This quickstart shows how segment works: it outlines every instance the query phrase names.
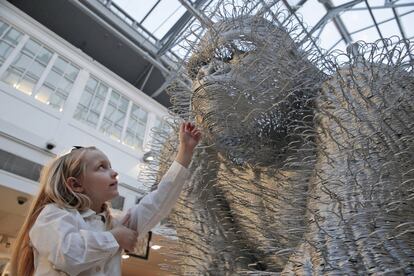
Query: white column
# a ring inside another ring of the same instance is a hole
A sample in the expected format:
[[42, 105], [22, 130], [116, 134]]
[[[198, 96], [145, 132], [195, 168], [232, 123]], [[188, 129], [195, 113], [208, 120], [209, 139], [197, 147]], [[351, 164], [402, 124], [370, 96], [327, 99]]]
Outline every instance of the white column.
[[[108, 89], [107, 92], [102, 108], [98, 121], [96, 128], [96, 130], [100, 131], [99, 130], [101, 126], [109, 101], [111, 97], [112, 92], [112, 88], [108, 86], [107, 85]], [[101, 85], [102, 82], [100, 80], [98, 85]], [[95, 93], [94, 96], [96, 93], [95, 91]], [[98, 87], [97, 89], [99, 89]]]
[[36, 96], [37, 93], [40, 88], [43, 84], [47, 76], [51, 70], [55, 62], [58, 57], [58, 55], [57, 53], [53, 53], [52, 57], [45, 68], [35, 86], [32, 91], [32, 96]]
[[152, 139], [151, 134], [152, 131], [151, 130], [155, 125], [156, 118], [156, 114], [152, 113], [153, 112], [148, 112], [147, 122], [146, 125], [146, 129], [143, 144], [143, 149], [144, 153], [150, 150], [149, 143], [151, 143]]
[[121, 135], [121, 143], [124, 144], [124, 141], [126, 133], [127, 128], [129, 123], [130, 114], [132, 107], [133, 103], [130, 99], [129, 102], [126, 113], [126, 117], [124, 123]]
[[23, 47], [30, 38], [29, 36], [25, 34], [24, 36], [14, 49], [7, 59], [5, 61], [1, 67], [0, 70], [0, 77], [3, 75], [6, 70], [14, 60], [16, 57], [20, 52]]

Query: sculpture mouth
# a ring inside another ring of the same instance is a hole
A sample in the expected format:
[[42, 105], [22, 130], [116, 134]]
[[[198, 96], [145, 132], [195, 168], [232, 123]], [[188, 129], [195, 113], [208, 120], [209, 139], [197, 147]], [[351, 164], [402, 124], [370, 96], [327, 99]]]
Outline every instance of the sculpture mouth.
[[221, 79], [205, 77], [201, 79], [196, 81], [193, 81], [193, 95], [198, 95], [203, 92], [205, 92], [211, 94], [211, 96], [216, 95], [221, 95], [216, 93], [215, 94], [215, 90], [220, 91], [227, 90], [230, 85], [231, 87], [230, 83], [225, 81]]
[[[279, 101], [275, 97], [271, 99], [265, 99], [262, 95], [258, 96], [261, 92], [259, 91], [255, 94], [251, 93], [239, 85], [233, 83], [204, 79], [193, 83], [193, 89], [192, 104], [194, 115], [202, 117], [202, 126], [211, 131], [217, 126], [221, 126], [215, 132], [223, 132], [230, 129], [237, 129], [242, 133], [258, 133], [259, 128], [263, 130], [260, 136], [266, 136], [265, 133], [270, 133], [274, 130], [279, 129], [283, 127], [284, 117], [284, 112], [287, 111], [287, 104], [283, 100]], [[257, 106], [256, 101], [261, 101], [261, 106]], [[278, 93], [275, 90], [273, 94]]]
[[242, 96], [240, 90], [235, 87], [233, 88], [229, 85], [218, 82], [206, 81], [201, 81], [193, 84], [193, 107], [195, 115], [201, 118], [198, 122], [200, 127], [203, 129], [205, 139], [210, 145], [214, 144], [216, 149], [237, 164], [254, 163], [266, 164], [270, 162], [274, 162], [275, 158], [279, 158], [274, 150], [276, 148], [280, 149], [285, 146], [286, 140], [286, 130], [283, 124], [284, 120], [284, 114], [275, 108], [266, 110], [262, 109], [257, 109], [244, 99], [240, 100]]

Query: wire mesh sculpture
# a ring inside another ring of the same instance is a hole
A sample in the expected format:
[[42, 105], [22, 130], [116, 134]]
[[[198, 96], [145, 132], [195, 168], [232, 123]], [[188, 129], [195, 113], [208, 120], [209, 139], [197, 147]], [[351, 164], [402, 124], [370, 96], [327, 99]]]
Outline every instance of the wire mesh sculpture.
[[[247, 2], [238, 7], [216, 7], [214, 22], [198, 44], [193, 46], [193, 53], [186, 63], [189, 77], [192, 81], [192, 91], [178, 84], [171, 89], [172, 112], [179, 115], [170, 124], [176, 130], [180, 118], [194, 118], [204, 135], [203, 143], [195, 154], [191, 167], [191, 179], [170, 219], [176, 228], [179, 241], [177, 275], [272, 275], [276, 273], [306, 275], [320, 274], [335, 275], [348, 275], [381, 273], [414, 274], [414, 166], [413, 103], [414, 79], [412, 58], [413, 48], [409, 41], [383, 40], [370, 44], [360, 42], [349, 47], [347, 53], [321, 54], [285, 11], [277, 9], [256, 9]], [[169, 166], [177, 138], [156, 132], [154, 137], [161, 137], [155, 165], [161, 168], [159, 175]]]

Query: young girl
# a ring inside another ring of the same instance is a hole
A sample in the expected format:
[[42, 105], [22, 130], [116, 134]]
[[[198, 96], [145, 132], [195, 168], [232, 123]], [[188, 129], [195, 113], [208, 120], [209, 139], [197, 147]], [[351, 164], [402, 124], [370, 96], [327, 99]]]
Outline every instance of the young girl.
[[183, 185], [188, 175], [187, 167], [191, 161], [193, 150], [200, 140], [201, 136], [200, 131], [190, 123], [184, 123], [179, 127], [180, 146], [175, 160], [158, 185], [158, 189], [145, 196], [140, 203], [129, 210], [127, 215], [120, 221], [111, 218], [106, 202], [117, 196], [117, 173], [112, 169], [109, 161], [103, 153], [94, 147], [74, 149], [69, 153], [56, 159], [43, 169], [40, 180], [41, 188], [37, 197], [34, 201], [24, 224], [15, 242], [11, 263], [11, 276], [42, 275], [121, 275], [121, 249], [132, 251], [138, 236], [146, 233], [163, 219], [170, 211], [178, 198]]

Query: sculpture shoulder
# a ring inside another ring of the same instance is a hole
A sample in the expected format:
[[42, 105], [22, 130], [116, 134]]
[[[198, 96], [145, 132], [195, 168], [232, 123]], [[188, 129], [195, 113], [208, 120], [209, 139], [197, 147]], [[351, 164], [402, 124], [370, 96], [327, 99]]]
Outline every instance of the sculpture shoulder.
[[414, 74], [406, 70], [402, 67], [376, 63], [370, 63], [359, 63], [349, 64], [338, 68], [336, 72], [329, 77], [322, 85], [322, 103], [323, 97], [327, 97], [331, 103], [333, 97], [341, 102], [345, 101], [348, 102], [355, 100], [361, 100], [374, 107], [379, 108], [387, 108], [399, 102], [412, 99], [414, 92]]
[[395, 66], [385, 64], [368, 62], [359, 62], [357, 63], [351, 63], [338, 67], [334, 74], [329, 77], [327, 81], [328, 82], [336, 81], [342, 79], [344, 80], [352, 77], [354, 83], [366, 81], [369, 86], [374, 81], [380, 84], [386, 84], [391, 81], [401, 80], [405, 83], [409, 83], [413, 84], [414, 80], [414, 74], [412, 71], [408, 71], [404, 66], [393, 65]]

